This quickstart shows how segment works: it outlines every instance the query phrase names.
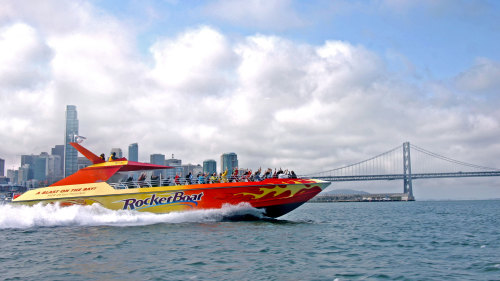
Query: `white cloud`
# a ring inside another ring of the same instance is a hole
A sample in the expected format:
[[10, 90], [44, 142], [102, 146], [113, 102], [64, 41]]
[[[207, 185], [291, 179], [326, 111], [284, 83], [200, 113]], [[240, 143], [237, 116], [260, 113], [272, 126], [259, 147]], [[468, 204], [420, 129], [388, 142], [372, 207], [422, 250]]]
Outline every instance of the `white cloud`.
[[50, 60], [51, 52], [48, 46], [42, 40], [35, 29], [28, 25], [23, 23], [17, 23], [12, 25], [7, 25], [0, 29], [0, 82], [3, 86], [3, 91], [26, 87], [27, 88], [32, 88], [43, 82], [48, 74], [47, 63]]
[[494, 95], [498, 96], [498, 89], [500, 89], [500, 63], [484, 58], [478, 58], [473, 66], [469, 69], [459, 75], [456, 79], [456, 83], [458, 88], [465, 91], [473, 93], [486, 94]]
[[224, 90], [225, 86], [230, 83], [233, 64], [235, 58], [224, 36], [215, 30], [206, 26], [203, 26], [195, 30], [190, 30], [173, 39], [166, 39], [156, 42], [151, 48], [151, 52], [154, 58], [155, 64], [152, 74], [155, 79], [161, 84], [167, 87], [191, 93], [197, 93], [202, 95], [211, 94], [221, 94]]
[[304, 25], [305, 23], [293, 9], [292, 1], [286, 0], [220, 0], [209, 4], [205, 7], [205, 11], [207, 14], [232, 23], [243, 26], [265, 28], [273, 30], [281, 30]]

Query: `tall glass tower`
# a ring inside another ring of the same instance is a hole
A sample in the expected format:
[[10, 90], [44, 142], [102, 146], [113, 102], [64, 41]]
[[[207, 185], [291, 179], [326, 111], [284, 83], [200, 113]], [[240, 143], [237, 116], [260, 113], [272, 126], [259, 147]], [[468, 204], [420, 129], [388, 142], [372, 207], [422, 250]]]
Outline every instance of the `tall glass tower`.
[[229, 174], [231, 174], [233, 172], [234, 168], [238, 168], [238, 163], [237, 154], [233, 152], [229, 152], [231, 153], [225, 153], [221, 155], [221, 172], [223, 172], [227, 169]]
[[138, 145], [137, 143], [133, 143], [129, 145], [128, 150], [128, 159], [129, 161], [133, 161], [137, 162], [138, 160]]
[[75, 173], [78, 169], [77, 161], [78, 157], [78, 151], [69, 144], [70, 142], [74, 142], [75, 138], [78, 134], [78, 129], [79, 125], [77, 117], [77, 113], [76, 106], [72, 105], [67, 105], [66, 112], [66, 122], [65, 139], [64, 162], [64, 176], [66, 177]]
[[216, 169], [216, 161], [211, 159], [209, 159], [204, 161], [203, 162], [203, 172], [208, 174], [211, 175], [217, 172]]
[[0, 158], [0, 176], [4, 176], [5, 164], [5, 160]]

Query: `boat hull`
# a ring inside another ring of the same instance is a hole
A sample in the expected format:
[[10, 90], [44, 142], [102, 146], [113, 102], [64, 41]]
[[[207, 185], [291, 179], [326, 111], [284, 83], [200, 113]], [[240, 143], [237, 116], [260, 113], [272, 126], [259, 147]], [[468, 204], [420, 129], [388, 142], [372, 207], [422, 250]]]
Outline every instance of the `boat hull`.
[[163, 213], [205, 209], [215, 209], [222, 208], [225, 204], [236, 205], [243, 203], [247, 203], [256, 208], [264, 210], [264, 215], [270, 217], [279, 217], [291, 211], [311, 199], [329, 185], [329, 182], [310, 179], [269, 179], [259, 182], [245, 182], [202, 184], [121, 189], [115, 189], [105, 182], [98, 183], [47, 187], [29, 191], [16, 198], [11, 202], [21, 204], [32, 205], [40, 203], [58, 203], [62, 206], [99, 204], [111, 210], [130, 210], [142, 212]]

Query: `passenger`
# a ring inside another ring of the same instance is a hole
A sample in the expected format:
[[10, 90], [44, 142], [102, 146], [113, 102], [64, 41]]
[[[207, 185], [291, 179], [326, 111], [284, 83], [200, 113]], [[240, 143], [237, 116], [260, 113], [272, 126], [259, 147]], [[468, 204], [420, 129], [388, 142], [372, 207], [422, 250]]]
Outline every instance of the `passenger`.
[[227, 174], [228, 172], [227, 167], [226, 169], [221, 175], [221, 182], [226, 183], [228, 182], [227, 178]]
[[279, 178], [281, 174], [283, 174], [284, 173], [282, 169], [281, 168], [277, 171], [279, 172], [276, 172], [276, 176]]
[[261, 167], [259, 167], [259, 169], [254, 173], [254, 177], [253, 179], [254, 181], [258, 181], [262, 180], [260, 178], [261, 171]]
[[248, 170], [242, 177], [242, 181], [247, 182], [251, 181], [250, 179], [252, 175], [253, 174], [251, 170]]
[[146, 174], [147, 173], [143, 172], [138, 179], [138, 183], [136, 183], [140, 186], [138, 187], [141, 187], [145, 185], [144, 182], [146, 178]]
[[154, 186], [160, 186], [159, 183], [159, 176], [151, 176], [151, 185]]
[[200, 184], [204, 184], [205, 182], [205, 175], [203, 173], [199, 173], [198, 176], [198, 183]]
[[216, 173], [213, 173], [210, 178], [210, 183], [217, 183], [217, 177]]
[[180, 178], [179, 174], [176, 174], [175, 179], [174, 177], [174, 181], [176, 185], [180, 185], [180, 179], [178, 178]]
[[231, 176], [231, 181], [233, 182], [237, 182], [239, 181], [238, 174], [238, 168], [235, 168]]
[[280, 173], [282, 174], [278, 174], [278, 178], [281, 179], [288, 178], [288, 174], [284, 173]]
[[293, 170], [292, 170], [290, 174], [290, 178], [295, 179], [297, 179], [297, 175], [295, 174]]
[[271, 178], [272, 169], [270, 168], [268, 168], [265, 173], [263, 178], [266, 179]]
[[105, 155], [103, 152], [100, 156], [100, 160], [101, 159], [104, 161], [106, 161]]
[[108, 161], [115, 161], [117, 159], [116, 154], [116, 152], [112, 152], [111, 156], [109, 157]]
[[133, 177], [131, 176], [130, 175], [126, 181], [127, 183], [127, 187], [129, 188], [133, 188], [134, 186], [132, 182], [133, 181]]

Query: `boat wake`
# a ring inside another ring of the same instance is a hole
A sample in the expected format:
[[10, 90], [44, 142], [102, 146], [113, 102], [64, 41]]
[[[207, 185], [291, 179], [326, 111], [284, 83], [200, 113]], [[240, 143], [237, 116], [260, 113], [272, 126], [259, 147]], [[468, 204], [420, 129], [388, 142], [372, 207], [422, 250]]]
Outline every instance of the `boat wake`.
[[97, 204], [86, 206], [81, 206], [77, 205], [66, 207], [62, 207], [57, 204], [44, 205], [38, 204], [33, 206], [15, 205], [10, 204], [0, 205], [0, 229], [14, 228], [21, 229], [37, 227], [76, 226], [130, 226], [147, 225], [163, 223], [182, 223], [213, 222], [243, 220], [252, 220], [267, 219], [263, 214], [262, 210], [254, 208], [249, 203], [243, 203], [236, 205], [225, 205], [220, 209], [197, 210], [184, 212], [176, 212], [164, 214], [158, 214], [125, 210], [109, 210]]

